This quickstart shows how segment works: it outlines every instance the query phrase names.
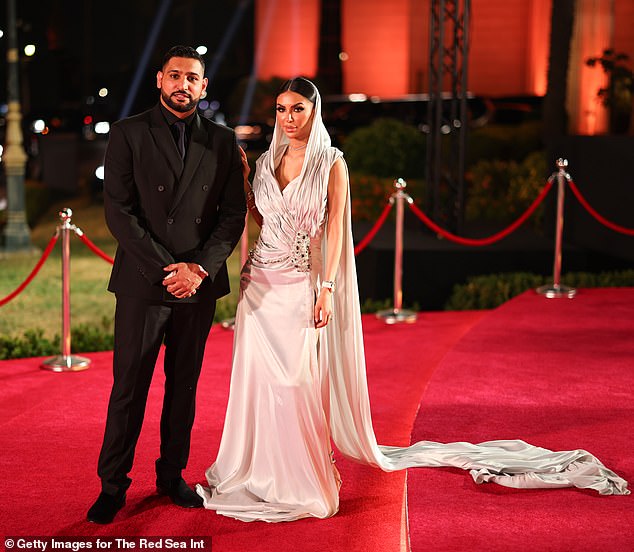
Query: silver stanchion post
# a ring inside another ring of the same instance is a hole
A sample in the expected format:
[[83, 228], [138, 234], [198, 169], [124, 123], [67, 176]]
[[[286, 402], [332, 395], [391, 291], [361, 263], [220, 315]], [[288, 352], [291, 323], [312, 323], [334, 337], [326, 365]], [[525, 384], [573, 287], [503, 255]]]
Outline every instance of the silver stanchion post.
[[412, 323], [416, 321], [417, 315], [415, 312], [402, 309], [402, 280], [403, 234], [404, 212], [404, 202], [413, 203], [412, 198], [404, 191], [407, 185], [403, 179], [399, 177], [394, 183], [396, 190], [390, 198], [390, 203], [396, 203], [396, 220], [395, 251], [394, 274], [394, 308], [377, 312], [376, 316], [384, 321], [388, 324], [402, 323], [403, 322]]
[[543, 295], [548, 298], [559, 298], [563, 297], [572, 298], [576, 295], [576, 289], [561, 284], [560, 280], [561, 276], [562, 254], [562, 238], [564, 219], [564, 205], [565, 183], [569, 176], [566, 171], [569, 162], [566, 159], [559, 158], [556, 163], [558, 168], [557, 175], [558, 188], [557, 201], [555, 248], [553, 275], [553, 285], [545, 285], [536, 289], [537, 293]]
[[80, 371], [88, 368], [90, 364], [90, 360], [81, 356], [71, 355], [70, 304], [70, 232], [76, 228], [71, 224], [72, 210], [69, 208], [64, 208], [59, 214], [62, 223], [59, 227], [62, 238], [62, 333], [61, 342], [62, 354], [52, 358], [48, 359], [42, 363], [41, 368], [57, 372], [76, 371]]

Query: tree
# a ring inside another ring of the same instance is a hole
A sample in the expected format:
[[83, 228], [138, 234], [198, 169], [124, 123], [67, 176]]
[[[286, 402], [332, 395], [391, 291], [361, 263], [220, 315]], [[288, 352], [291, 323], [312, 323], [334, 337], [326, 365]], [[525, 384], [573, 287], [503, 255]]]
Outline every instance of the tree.
[[630, 60], [626, 53], [616, 51], [612, 49], [605, 49], [600, 57], [592, 57], [586, 60], [586, 64], [591, 67], [600, 66], [609, 78], [607, 86], [598, 90], [597, 95], [603, 105], [609, 109], [610, 116], [609, 120], [610, 132], [616, 134], [627, 133], [630, 122], [634, 97], [634, 72], [624, 63]]

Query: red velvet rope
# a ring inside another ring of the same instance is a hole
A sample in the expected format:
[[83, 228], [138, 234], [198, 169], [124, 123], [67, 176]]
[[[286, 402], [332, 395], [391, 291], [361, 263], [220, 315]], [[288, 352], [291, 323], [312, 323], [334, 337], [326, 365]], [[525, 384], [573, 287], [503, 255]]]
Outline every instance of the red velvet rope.
[[376, 222], [372, 228], [362, 240], [355, 246], [354, 250], [354, 254], [357, 255], [371, 242], [374, 237], [385, 221], [392, 207], [392, 203], [387, 203], [382, 212]]
[[81, 241], [92, 251], [97, 255], [103, 259], [113, 265], [114, 260], [104, 252], [95, 245], [83, 232], [76, 232]]
[[582, 195], [572, 180], [568, 180], [568, 183], [574, 195], [581, 204], [588, 212], [592, 216], [600, 223], [612, 230], [621, 233], [632, 236], [634, 236], [634, 229], [627, 228], [616, 224], [606, 219], [593, 209], [587, 201]]
[[443, 229], [435, 223], [428, 217], [414, 204], [409, 204], [410, 208], [419, 219], [431, 229], [449, 240], [462, 245], [473, 246], [485, 246], [496, 242], [506, 237], [524, 223], [536, 209], [546, 196], [552, 186], [552, 181], [549, 180], [539, 195], [524, 213], [515, 221], [505, 229], [489, 237], [477, 239], [459, 237]]
[[48, 244], [41, 257], [29, 275], [19, 287], [7, 296], [0, 300], [0, 307], [4, 305], [10, 301], [23, 291], [37, 274], [44, 263], [50, 254], [58, 238], [57, 232], [51, 239]]

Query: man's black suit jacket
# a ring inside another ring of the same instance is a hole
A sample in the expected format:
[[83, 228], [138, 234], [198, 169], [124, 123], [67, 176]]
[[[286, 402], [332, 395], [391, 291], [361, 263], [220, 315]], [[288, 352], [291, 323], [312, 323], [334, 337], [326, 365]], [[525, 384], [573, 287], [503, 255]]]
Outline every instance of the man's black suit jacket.
[[[185, 302], [210, 301], [227, 294], [229, 290], [226, 260], [241, 236], [246, 212], [241, 162], [234, 131], [196, 115], [192, 120], [190, 143], [183, 163], [167, 122], [158, 103], [153, 109], [112, 124], [105, 160], [104, 203], [107, 224], [118, 244], [108, 289], [118, 295], [142, 298], [152, 301]], [[162, 268], [174, 262], [191, 262], [199, 264], [209, 273], [194, 296], [178, 300], [165, 290], [162, 281], [166, 274]]]

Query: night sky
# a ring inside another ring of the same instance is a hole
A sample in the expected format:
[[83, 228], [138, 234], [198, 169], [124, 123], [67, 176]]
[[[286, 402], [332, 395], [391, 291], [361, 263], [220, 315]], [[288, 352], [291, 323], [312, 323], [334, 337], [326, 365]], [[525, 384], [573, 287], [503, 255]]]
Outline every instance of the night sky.
[[[50, 116], [62, 112], [79, 120], [89, 113], [112, 121], [118, 117], [136, 73], [156, 15], [163, 1], [157, 0], [16, 0], [18, 19], [18, 39], [21, 58], [20, 79], [23, 116], [27, 119]], [[254, 2], [249, 0], [172, 0], [155, 44], [130, 113], [134, 114], [152, 106], [159, 99], [155, 83], [155, 75], [165, 51], [174, 44], [206, 45], [209, 51], [204, 56], [208, 69], [233, 16], [242, 4], [244, 14], [210, 87], [208, 100], [220, 100], [222, 106], [228, 109], [240, 81], [250, 74], [253, 54], [253, 24]], [[0, 25], [5, 34], [0, 40], [1, 55], [6, 59], [7, 40], [6, 25], [6, 2], [3, 2]], [[0, 103], [6, 103], [6, 62], [0, 66]], [[22, 51], [26, 44], [35, 44], [37, 53], [28, 59]], [[105, 99], [99, 97], [98, 90], [104, 86], [110, 91]]]

